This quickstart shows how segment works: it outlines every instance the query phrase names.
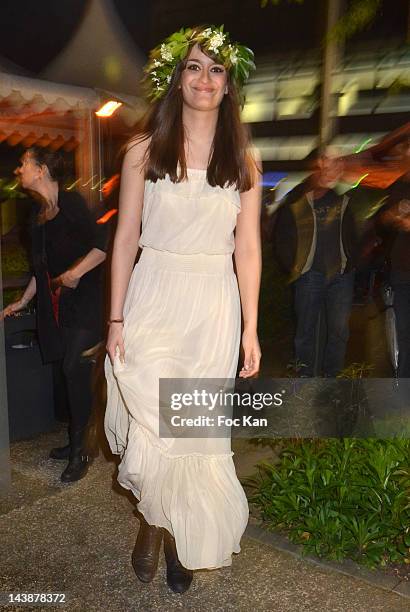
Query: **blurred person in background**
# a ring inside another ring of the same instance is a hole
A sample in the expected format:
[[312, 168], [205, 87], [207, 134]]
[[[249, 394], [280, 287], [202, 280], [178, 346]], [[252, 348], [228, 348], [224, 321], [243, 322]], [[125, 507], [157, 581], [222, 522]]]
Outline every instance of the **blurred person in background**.
[[102, 264], [105, 259], [105, 226], [96, 224], [82, 196], [74, 191], [65, 191], [60, 188], [64, 173], [64, 161], [61, 154], [37, 147], [31, 147], [22, 156], [20, 165], [15, 172], [23, 188], [29, 191], [39, 203], [38, 210], [34, 212], [31, 226], [33, 275], [20, 300], [7, 306], [1, 314], [1, 319], [25, 308], [32, 298], [37, 297], [37, 331], [40, 349], [44, 363], [53, 362], [55, 377], [61, 375], [68, 401], [69, 417], [69, 444], [61, 448], [52, 449], [49, 456], [54, 459], [69, 461], [61, 476], [62, 482], [73, 482], [85, 476], [89, 461], [85, 440], [92, 404], [91, 374], [93, 363], [84, 356], [102, 340], [103, 303], [101, 286]]
[[349, 332], [349, 321], [352, 303], [354, 280], [354, 268], [358, 247], [358, 239], [353, 215], [349, 208], [349, 198], [345, 195], [339, 195], [334, 189], [343, 174], [344, 166], [343, 161], [333, 149], [328, 148], [321, 152], [316, 150], [308, 157], [313, 161], [312, 174], [289, 193], [279, 207], [272, 238], [275, 253], [279, 263], [293, 285], [296, 320], [296, 331], [294, 344], [296, 369], [299, 375], [313, 377], [316, 354], [316, 329], [320, 313], [323, 307], [326, 314], [326, 338], [323, 361], [323, 376], [335, 377], [343, 368]]

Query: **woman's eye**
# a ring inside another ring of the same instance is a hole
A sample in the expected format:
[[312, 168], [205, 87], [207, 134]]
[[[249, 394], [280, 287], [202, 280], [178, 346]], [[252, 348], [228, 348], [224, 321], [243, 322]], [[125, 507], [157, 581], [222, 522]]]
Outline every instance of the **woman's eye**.
[[224, 72], [224, 68], [219, 66], [214, 66], [212, 69], [213, 71], [221, 73], [222, 72]]
[[190, 64], [192, 65], [188, 65], [187, 68], [190, 70], [194, 70], [199, 69], [199, 66], [195, 64]]

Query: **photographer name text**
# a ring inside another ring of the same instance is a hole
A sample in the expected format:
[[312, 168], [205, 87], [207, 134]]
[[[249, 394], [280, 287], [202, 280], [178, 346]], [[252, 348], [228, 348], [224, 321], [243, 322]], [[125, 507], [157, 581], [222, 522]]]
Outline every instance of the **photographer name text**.
[[201, 415], [193, 418], [185, 417], [178, 415], [173, 415], [171, 418], [171, 425], [175, 427], [267, 427], [268, 422], [266, 418], [261, 418], [245, 415], [235, 418], [231, 418], [224, 415], [218, 415], [217, 417], [205, 416]]

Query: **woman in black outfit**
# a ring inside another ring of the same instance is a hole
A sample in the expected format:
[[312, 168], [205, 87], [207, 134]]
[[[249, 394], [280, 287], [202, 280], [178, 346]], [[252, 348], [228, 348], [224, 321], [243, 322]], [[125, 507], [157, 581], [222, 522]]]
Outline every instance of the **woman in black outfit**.
[[103, 303], [102, 298], [102, 275], [106, 241], [105, 226], [96, 224], [82, 196], [78, 192], [61, 190], [59, 184], [63, 171], [63, 159], [61, 155], [40, 148], [32, 147], [25, 152], [16, 171], [22, 187], [33, 193], [40, 203], [38, 214], [33, 216], [32, 229], [32, 261], [33, 275], [21, 299], [7, 307], [2, 316], [8, 316], [24, 308], [33, 297], [37, 294], [37, 328], [40, 347], [44, 363], [54, 362], [54, 373], [60, 371], [68, 400], [69, 416], [69, 445], [51, 450], [50, 457], [56, 459], [69, 459], [68, 464], [61, 476], [62, 482], [73, 482], [85, 476], [88, 468], [88, 458], [85, 446], [85, 433], [92, 406], [92, 394], [91, 385], [92, 363], [84, 357], [83, 353], [96, 345], [102, 338]]

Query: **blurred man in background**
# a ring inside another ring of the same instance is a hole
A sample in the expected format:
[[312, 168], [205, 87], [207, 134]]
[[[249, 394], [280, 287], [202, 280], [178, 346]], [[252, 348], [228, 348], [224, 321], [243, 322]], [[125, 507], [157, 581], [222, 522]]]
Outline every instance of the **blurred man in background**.
[[349, 209], [347, 196], [339, 195], [333, 190], [343, 174], [344, 162], [336, 152], [328, 148], [322, 152], [314, 151], [313, 156], [312, 174], [288, 194], [278, 210], [273, 239], [274, 246], [278, 259], [294, 286], [294, 299], [296, 318], [295, 357], [298, 374], [309, 377], [315, 375], [316, 341], [316, 330], [320, 312], [326, 312], [326, 339], [324, 349], [322, 375], [334, 377], [343, 369], [347, 342], [349, 335], [349, 321], [352, 303], [354, 280], [354, 267], [358, 242], [353, 215]]

